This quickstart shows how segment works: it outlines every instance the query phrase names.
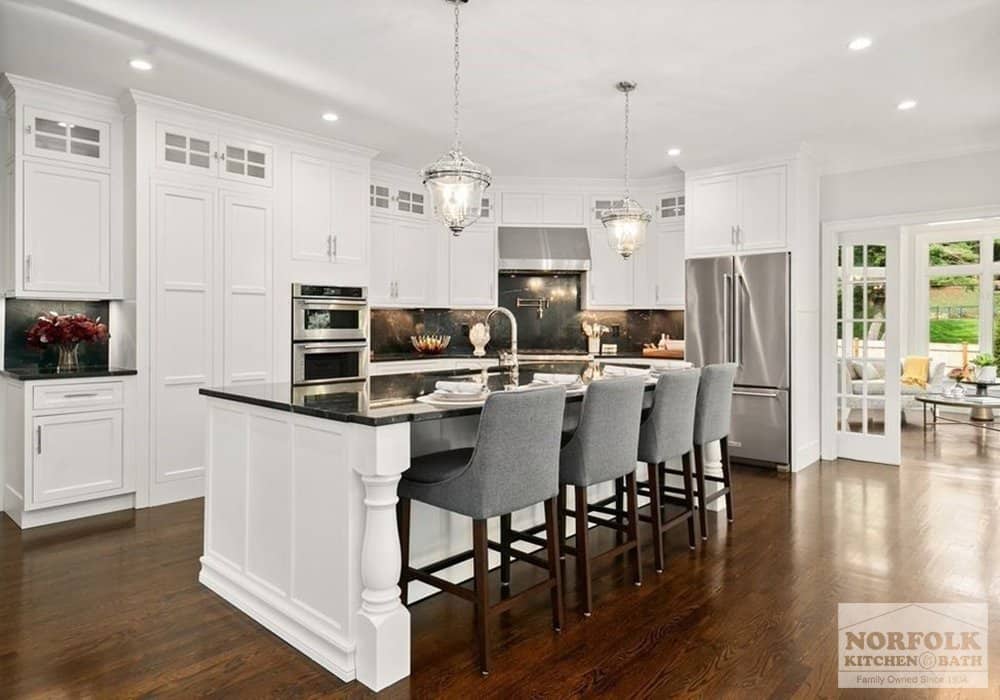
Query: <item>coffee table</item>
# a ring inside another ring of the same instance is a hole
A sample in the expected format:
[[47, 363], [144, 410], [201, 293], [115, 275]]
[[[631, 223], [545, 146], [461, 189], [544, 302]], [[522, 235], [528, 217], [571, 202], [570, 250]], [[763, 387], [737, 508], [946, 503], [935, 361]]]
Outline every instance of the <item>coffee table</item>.
[[988, 391], [990, 387], [1000, 386], [1000, 381], [982, 382], [974, 380], [960, 380], [960, 384], [976, 386], [976, 397], [983, 397], [988, 396]]
[[[925, 431], [928, 425], [928, 407], [932, 415], [932, 421], [935, 426], [940, 422], [970, 425], [989, 430], [1000, 432], [1000, 427], [994, 424], [994, 408], [1000, 408], [1000, 398], [994, 398], [978, 396], [974, 397], [958, 398], [949, 397], [942, 394], [927, 394], [913, 397], [923, 404], [923, 422]], [[939, 415], [938, 406], [960, 407], [969, 409], [969, 420], [963, 420]]]

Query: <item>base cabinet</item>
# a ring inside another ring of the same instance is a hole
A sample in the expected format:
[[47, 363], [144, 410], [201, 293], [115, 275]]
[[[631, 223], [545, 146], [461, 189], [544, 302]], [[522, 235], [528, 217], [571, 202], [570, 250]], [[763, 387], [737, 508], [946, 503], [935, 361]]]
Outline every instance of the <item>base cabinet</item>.
[[3, 385], [2, 422], [3, 505], [6, 512], [20, 527], [25, 528], [135, 507], [135, 465], [134, 440], [126, 440], [124, 436], [134, 434], [134, 378], [123, 378], [26, 381], [7, 380]]

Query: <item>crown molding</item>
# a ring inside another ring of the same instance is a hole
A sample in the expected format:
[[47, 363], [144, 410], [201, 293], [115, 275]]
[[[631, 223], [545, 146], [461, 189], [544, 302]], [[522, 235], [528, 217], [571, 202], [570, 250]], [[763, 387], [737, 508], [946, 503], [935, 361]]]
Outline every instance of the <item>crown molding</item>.
[[820, 176], [850, 174], [883, 169], [912, 164], [925, 163], [971, 155], [1000, 151], [1000, 142], [994, 142], [970, 146], [965, 146], [911, 154], [897, 157], [848, 160], [839, 161], [834, 158], [827, 158]]
[[68, 98], [89, 102], [105, 108], [118, 108], [119, 104], [117, 100], [107, 96], [10, 73], [0, 73], [0, 83], [2, 96], [7, 100], [12, 93], [24, 90], [28, 90], [45, 93], [47, 97], [52, 97], [64, 100]]
[[182, 112], [195, 119], [220, 120], [236, 124], [250, 130], [262, 131], [283, 136], [291, 140], [313, 144], [334, 149], [370, 159], [374, 158], [379, 152], [374, 149], [334, 139], [233, 114], [134, 89], [127, 89], [117, 101], [125, 115], [133, 115], [140, 109], [166, 110], [172, 112]]

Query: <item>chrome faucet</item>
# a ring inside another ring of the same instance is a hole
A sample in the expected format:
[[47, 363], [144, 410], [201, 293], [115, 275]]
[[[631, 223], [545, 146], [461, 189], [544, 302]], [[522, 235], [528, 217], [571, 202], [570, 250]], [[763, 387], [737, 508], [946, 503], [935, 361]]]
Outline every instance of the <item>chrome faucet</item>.
[[516, 385], [518, 381], [518, 375], [519, 371], [518, 367], [517, 328], [517, 322], [515, 317], [511, 311], [507, 308], [498, 306], [491, 310], [487, 315], [485, 321], [485, 325], [489, 326], [490, 320], [494, 314], [500, 313], [508, 318], [511, 328], [511, 343], [509, 355], [503, 352], [500, 353], [500, 358], [501, 366], [509, 366], [511, 371], [512, 381]]

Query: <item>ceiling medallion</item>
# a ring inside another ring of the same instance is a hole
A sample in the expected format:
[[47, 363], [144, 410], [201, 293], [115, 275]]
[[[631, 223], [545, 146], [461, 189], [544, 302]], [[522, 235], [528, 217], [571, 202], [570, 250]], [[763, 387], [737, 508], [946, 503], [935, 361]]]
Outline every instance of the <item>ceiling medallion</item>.
[[601, 212], [600, 219], [608, 234], [608, 243], [622, 258], [627, 260], [644, 244], [648, 225], [652, 219], [652, 215], [630, 196], [630, 93], [637, 87], [635, 82], [623, 81], [616, 84], [616, 89], [623, 93], [625, 98], [625, 137], [624, 142], [625, 188], [621, 204]]
[[460, 133], [460, 85], [459, 80], [460, 56], [459, 33], [460, 6], [469, 0], [445, 0], [454, 4], [454, 107], [453, 111], [454, 135], [452, 147], [448, 152], [422, 170], [421, 175], [432, 204], [434, 215], [457, 236], [464, 229], [475, 222], [481, 215], [483, 194], [493, 181], [490, 169], [469, 159], [462, 151]]

